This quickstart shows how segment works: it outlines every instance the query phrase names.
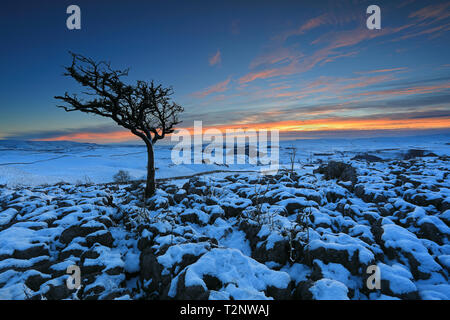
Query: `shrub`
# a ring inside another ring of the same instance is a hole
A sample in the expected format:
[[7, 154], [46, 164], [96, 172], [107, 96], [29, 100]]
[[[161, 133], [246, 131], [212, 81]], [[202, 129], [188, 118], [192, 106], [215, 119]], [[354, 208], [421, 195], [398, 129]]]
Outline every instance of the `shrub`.
[[131, 176], [128, 171], [123, 170], [119, 170], [118, 173], [117, 173], [113, 176], [114, 182], [119, 183], [125, 183], [130, 182], [131, 178]]

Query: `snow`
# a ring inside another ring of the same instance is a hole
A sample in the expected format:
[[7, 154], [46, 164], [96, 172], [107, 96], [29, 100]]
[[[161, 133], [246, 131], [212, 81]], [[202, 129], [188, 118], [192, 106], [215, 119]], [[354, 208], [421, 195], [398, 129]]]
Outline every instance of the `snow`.
[[391, 291], [398, 294], [402, 294], [412, 292], [418, 290], [414, 284], [411, 280], [413, 278], [411, 273], [406, 269], [406, 267], [399, 264], [395, 264], [391, 266], [389, 266], [383, 263], [376, 264], [380, 269], [380, 278], [389, 282], [389, 286]]
[[[208, 291], [210, 299], [273, 299], [277, 296], [272, 289], [289, 290], [286, 296], [299, 296], [306, 290], [316, 299], [402, 299], [416, 297], [423, 299], [450, 299], [449, 270], [450, 266], [449, 221], [450, 179], [446, 173], [449, 167], [448, 158], [429, 157], [406, 161], [401, 159], [407, 149], [423, 147], [439, 155], [449, 155], [448, 137], [383, 139], [292, 141], [281, 143], [281, 166], [288, 166], [287, 147], [293, 145], [299, 148], [295, 177], [284, 172], [269, 178], [258, 174], [259, 167], [246, 164], [224, 166], [203, 164], [174, 166], [170, 161], [170, 146], [157, 146], [157, 178], [180, 177], [160, 182], [156, 195], [147, 201], [147, 208], [141, 201], [141, 194], [130, 184], [108, 184], [119, 169], [128, 170], [133, 178], [139, 179], [145, 176], [145, 148], [138, 145], [102, 145], [58, 142], [50, 143], [0, 141], [0, 299], [26, 299], [29, 294], [46, 297], [52, 286], [63, 286], [67, 277], [66, 270], [71, 264], [94, 270], [83, 290], [95, 298], [128, 299], [155, 298], [149, 294], [162, 294], [161, 284], [173, 299], [183, 287], [198, 286]], [[357, 185], [336, 180], [325, 180], [313, 170], [330, 159], [351, 163], [358, 172]], [[165, 282], [160, 284], [158, 278], [142, 279], [142, 252], [151, 252], [156, 258], [152, 271], [160, 269]], [[368, 292], [365, 287], [366, 267], [373, 264], [380, 267], [382, 289]], [[88, 235], [76, 235], [68, 244], [58, 241], [64, 231], [73, 226], [92, 229]], [[374, 163], [350, 159], [360, 152], [370, 152], [387, 161]], [[113, 243], [88, 245], [87, 237], [112, 235]], [[26, 284], [31, 276], [42, 277], [43, 284], [33, 292]], [[220, 280], [220, 288], [207, 288], [208, 275]], [[362, 186], [365, 195], [358, 195], [353, 189]], [[240, 172], [217, 172], [206, 175], [198, 174], [215, 170]], [[76, 292], [66, 298], [77, 299]], [[174, 201], [173, 193], [183, 201]], [[54, 185], [63, 180], [69, 183]], [[22, 258], [28, 251], [30, 258]]]
[[187, 244], [182, 244], [175, 246], [171, 246], [164, 255], [158, 257], [158, 262], [168, 269], [172, 268], [173, 265], [182, 261], [183, 256], [188, 255], [198, 256], [206, 252], [209, 247], [209, 243], [185, 243]]
[[313, 296], [316, 300], [349, 300], [347, 294], [349, 289], [345, 285], [338, 281], [324, 278], [320, 280], [316, 281], [310, 290], [312, 292]]
[[17, 227], [13, 226], [13, 227], [7, 229], [0, 232], [0, 255], [11, 255], [16, 250], [21, 251], [32, 248], [37, 245], [33, 245], [34, 242], [45, 242], [47, 238], [41, 236], [42, 232], [36, 231], [23, 227]]
[[17, 209], [16, 211], [14, 208], [8, 208], [8, 209], [1, 212], [0, 213], [0, 225], [5, 225], [9, 223], [17, 213]]
[[285, 266], [280, 270], [289, 274], [290, 276], [295, 282], [297, 284], [302, 281], [306, 281], [310, 275], [311, 273], [311, 269], [307, 266], [302, 264], [296, 263], [295, 263], [290, 266]]
[[[186, 268], [185, 281], [185, 286], [203, 286], [206, 290], [206, 285], [203, 279], [203, 275], [210, 275], [215, 277], [220, 280], [223, 284], [228, 284], [224, 290], [237, 299], [267, 299], [267, 297], [258, 292], [268, 289], [268, 287], [287, 288], [290, 278], [288, 274], [284, 272], [271, 270], [266, 266], [244, 255], [240, 250], [234, 249], [221, 249], [217, 248], [210, 251], [205, 254], [196, 262]], [[172, 295], [174, 294], [173, 289], [176, 283], [172, 281], [171, 290]]]
[[138, 253], [134, 253], [130, 251], [129, 253], [128, 251], [125, 257], [125, 271], [129, 273], [135, 273], [139, 271], [140, 270], [139, 261], [139, 255]]
[[335, 235], [331, 234], [326, 234], [320, 239], [315, 239], [311, 240], [309, 246], [311, 250], [322, 248], [330, 249], [340, 251], [348, 251], [348, 257], [352, 257], [357, 251], [360, 263], [369, 264], [374, 260], [374, 255], [371, 251], [366, 248], [367, 244], [360, 240], [352, 237], [343, 233]]
[[[100, 183], [111, 182], [114, 174], [121, 170], [128, 171], [133, 179], [143, 178], [146, 173], [146, 151], [144, 145], [134, 144], [123, 145], [119, 144], [103, 145], [63, 141], [57, 142], [20, 141], [0, 140], [0, 184], [17, 185], [30, 185], [53, 184], [63, 181], [70, 183]], [[314, 154], [319, 154], [315, 157], [325, 160], [332, 156], [319, 156], [323, 154], [342, 155], [347, 154], [349, 158], [359, 153], [371, 152], [382, 158], [402, 157], [406, 149], [425, 149], [430, 150], [439, 155], [449, 154], [448, 135], [443, 134], [430, 136], [350, 139], [313, 139], [285, 141], [280, 141], [280, 164], [289, 168], [289, 147], [297, 147], [297, 158], [306, 162]], [[156, 177], [161, 178], [188, 176], [206, 172], [221, 170], [229, 171], [238, 170], [259, 170], [259, 168], [249, 164], [233, 164], [228, 166], [212, 164], [188, 164], [174, 165], [171, 160], [172, 145], [155, 144], [155, 157], [158, 159]]]
[[313, 263], [318, 265], [324, 278], [333, 279], [338, 281], [346, 285], [346, 287], [355, 289], [360, 287], [360, 281], [354, 276], [344, 267], [341, 264], [333, 263], [326, 264], [319, 260], [314, 260]]

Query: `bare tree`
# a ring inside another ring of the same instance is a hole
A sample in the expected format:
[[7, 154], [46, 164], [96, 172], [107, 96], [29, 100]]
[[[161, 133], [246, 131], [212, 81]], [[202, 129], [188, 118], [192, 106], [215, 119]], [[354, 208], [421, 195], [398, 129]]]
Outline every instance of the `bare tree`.
[[292, 175], [294, 172], [294, 167], [296, 159], [297, 152], [297, 148], [295, 147], [289, 147], [288, 149], [290, 150], [289, 154], [289, 158], [291, 166], [291, 167], [290, 171]]
[[62, 96], [55, 96], [55, 98], [63, 101], [67, 104], [57, 106], [63, 108], [68, 112], [78, 111], [95, 114], [110, 118], [119, 125], [129, 130], [144, 141], [147, 147], [148, 160], [147, 171], [147, 182], [145, 192], [146, 198], [154, 194], [156, 188], [155, 181], [154, 150], [152, 145], [174, 131], [174, 126], [180, 123], [177, 116], [184, 110], [181, 106], [173, 102], [170, 97], [173, 93], [172, 88], [166, 88], [153, 82], [137, 81], [136, 85], [127, 85], [121, 79], [128, 74], [129, 69], [121, 70], [113, 70], [108, 62], [98, 62], [78, 54], [71, 53], [72, 57], [72, 64], [66, 67], [64, 75], [73, 78], [87, 90], [82, 92], [82, 96], [66, 93]]

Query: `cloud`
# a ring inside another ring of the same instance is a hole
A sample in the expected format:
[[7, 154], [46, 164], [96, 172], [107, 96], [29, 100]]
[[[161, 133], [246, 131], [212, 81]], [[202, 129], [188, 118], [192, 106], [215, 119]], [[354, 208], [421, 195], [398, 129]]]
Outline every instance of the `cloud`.
[[251, 72], [240, 78], [239, 79], [239, 83], [241, 84], [251, 82], [257, 79], [264, 79], [285, 75], [290, 75], [296, 73], [297, 68], [295, 60], [289, 64], [289, 65], [281, 67], [273, 68], [260, 71]]
[[401, 8], [409, 5], [415, 2], [415, 0], [406, 0], [402, 2], [397, 5], [397, 8]]
[[209, 64], [212, 66], [216, 65], [221, 63], [221, 54], [220, 50], [217, 50], [217, 51], [213, 56], [209, 58]]
[[95, 141], [110, 142], [108, 143], [115, 142], [121, 142], [139, 139], [129, 131], [125, 131], [119, 130], [121, 131], [116, 131], [105, 133], [86, 132], [80, 133], [73, 133], [65, 135], [49, 138], [37, 138], [31, 140], [40, 141], [73, 141], [88, 142]]
[[318, 65], [323, 66], [324, 64], [332, 62], [339, 58], [355, 56], [360, 52], [357, 49], [349, 52], [340, 52], [340, 50], [348, 47], [352, 47], [362, 42], [379, 37], [398, 32], [407, 27], [407, 26], [396, 28], [387, 28], [377, 31], [369, 30], [366, 28], [359, 28], [351, 30], [341, 31], [333, 31], [326, 34], [313, 41], [312, 44], [317, 45], [323, 43], [328, 43], [323, 47], [315, 51], [309, 55], [296, 54], [290, 49], [277, 49], [271, 54], [267, 54], [256, 59], [250, 64], [250, 69], [260, 65], [266, 66], [263, 70], [256, 71], [252, 71], [238, 79], [240, 84], [254, 81], [258, 79], [266, 79], [281, 76], [286, 76], [300, 73], [308, 71]]
[[448, 24], [440, 25], [435, 27], [429, 28], [419, 31], [415, 31], [408, 34], [402, 36], [394, 40], [396, 41], [403, 40], [424, 35], [430, 35], [430, 38], [436, 38], [444, 34], [448, 31], [450, 30], [450, 23], [446, 23]]
[[400, 71], [404, 71], [408, 69], [407, 67], [399, 67], [397, 68], [393, 68], [379, 69], [367, 71], [361, 72], [356, 72], [354, 73], [363, 74], [367, 74], [380, 73], [395, 72]]
[[388, 95], [391, 96], [414, 95], [419, 94], [423, 94], [434, 93], [450, 89], [450, 82], [445, 82], [447, 83], [433, 85], [408, 87], [406, 88], [398, 88], [381, 90], [364, 92], [356, 94], [354, 95], [359, 96], [371, 96], [379, 98], [384, 98]]
[[224, 91], [228, 90], [228, 84], [230, 83], [231, 79], [229, 78], [226, 80], [211, 86], [201, 91], [193, 93], [192, 95], [199, 98], [202, 98], [214, 93], [224, 92]]
[[409, 15], [410, 18], [414, 18], [419, 21], [431, 20], [430, 23], [433, 23], [447, 18], [450, 17], [450, 2], [445, 2], [447, 3], [443, 3], [432, 5], [427, 6], [419, 10], [414, 12]]
[[325, 13], [318, 16], [310, 19], [306, 22], [297, 28], [288, 30], [275, 37], [274, 36], [274, 40], [281, 41], [286, 41], [289, 37], [296, 36], [304, 34], [308, 31], [318, 28], [325, 25], [333, 25], [331, 26], [343, 25], [361, 19], [361, 15], [356, 13], [353, 9], [347, 8], [345, 10], [345, 14], [339, 14], [339, 12], [343, 10], [343, 8], [340, 10], [336, 10], [338, 13], [337, 15], [334, 11]]
[[[447, 115], [441, 114], [437, 117], [430, 114], [419, 114], [409, 113], [410, 117], [405, 119], [404, 114], [400, 115], [390, 114], [381, 114], [376, 116], [356, 117], [331, 117], [315, 119], [301, 120], [271, 121], [267, 121], [256, 123], [251, 119], [244, 119], [239, 123], [219, 125], [213, 127], [220, 130], [233, 129], [277, 129], [283, 132], [310, 132], [319, 131], [362, 130], [383, 130], [406, 129], [414, 129], [418, 130], [429, 129], [445, 129], [450, 128], [450, 116], [447, 111]], [[208, 129], [205, 125], [204, 130]]]
[[[436, 38], [446, 34], [446, 32], [450, 31], [450, 23], [444, 23], [443, 19], [444, 20], [450, 18], [450, 2], [430, 5], [409, 14], [408, 18], [414, 19], [414, 23], [408, 25], [403, 28], [409, 32], [397, 38], [391, 41], [399, 41], [408, 39], [419, 36], [428, 35], [430, 39]], [[436, 23], [441, 21], [441, 25], [429, 26]]]
[[5, 139], [20, 140], [47, 141], [80, 141], [87, 142], [91, 141], [112, 142], [121, 142], [139, 139], [127, 130], [112, 124], [93, 126], [60, 130], [45, 130], [21, 133], [8, 135]]
[[302, 53], [298, 52], [291, 48], [281, 47], [271, 51], [259, 56], [253, 60], [250, 64], [249, 68], [254, 69], [258, 67], [285, 63], [295, 61], [302, 57], [303, 55]]
[[292, 36], [304, 34], [307, 31], [321, 26], [322, 25], [328, 24], [330, 21], [328, 12], [324, 14], [319, 16], [311, 19], [296, 29], [289, 30], [281, 34], [280, 36], [276, 37], [278, 39], [282, 41], [284, 41], [288, 39], [288, 38]]

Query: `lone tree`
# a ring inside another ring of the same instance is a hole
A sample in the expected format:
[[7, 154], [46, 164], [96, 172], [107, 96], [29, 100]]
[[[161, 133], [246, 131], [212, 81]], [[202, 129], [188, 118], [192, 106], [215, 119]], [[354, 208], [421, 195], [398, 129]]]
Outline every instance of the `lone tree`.
[[144, 141], [147, 147], [148, 158], [147, 173], [147, 181], [145, 191], [146, 198], [154, 194], [156, 188], [153, 144], [174, 131], [174, 126], [180, 123], [178, 116], [184, 109], [179, 105], [173, 102], [170, 97], [173, 93], [172, 88], [166, 88], [153, 82], [137, 81], [136, 85], [127, 85], [121, 79], [128, 74], [129, 69], [121, 70], [115, 70], [111, 68], [110, 63], [102, 61], [98, 62], [78, 54], [71, 53], [72, 57], [72, 64], [66, 67], [64, 75], [72, 78], [88, 90], [82, 92], [82, 96], [66, 93], [62, 96], [55, 96], [55, 99], [64, 101], [67, 105], [58, 105], [58, 107], [64, 108], [66, 112], [77, 111], [95, 114], [113, 119], [119, 125], [129, 130]]

